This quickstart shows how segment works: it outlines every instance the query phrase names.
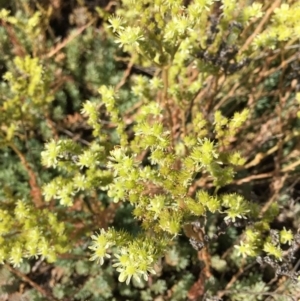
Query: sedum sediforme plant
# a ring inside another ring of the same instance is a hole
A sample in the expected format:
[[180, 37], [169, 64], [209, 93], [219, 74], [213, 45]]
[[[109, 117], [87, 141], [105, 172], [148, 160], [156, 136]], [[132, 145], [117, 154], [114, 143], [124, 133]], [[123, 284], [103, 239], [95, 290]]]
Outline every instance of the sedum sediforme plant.
[[[100, 101], [88, 101], [83, 105], [82, 113], [93, 130], [94, 141], [85, 148], [71, 140], [50, 141], [42, 155], [42, 161], [45, 166], [58, 169], [63, 175], [44, 186], [44, 195], [47, 202], [56, 198], [62, 205], [71, 206], [75, 195], [83, 191], [103, 190], [114, 203], [129, 202], [133, 208], [132, 214], [140, 226], [140, 232], [137, 236], [112, 228], [102, 229], [92, 237], [93, 241], [90, 247], [93, 253], [91, 259], [103, 264], [105, 258], [110, 258], [113, 252], [114, 267], [120, 273], [119, 280], [129, 283], [132, 278], [138, 281], [142, 278], [147, 280], [150, 274], [155, 274], [154, 264], [166, 251], [170, 242], [184, 231], [194, 247], [200, 250], [204, 241], [214, 238], [205, 236], [201, 228], [205, 226], [207, 215], [221, 214], [227, 226], [243, 219], [247, 227], [240, 245], [236, 247], [240, 255], [247, 257], [266, 253], [276, 264], [284, 259], [281, 244], [292, 243], [294, 234], [287, 230], [280, 231], [280, 241], [273, 241], [270, 232], [270, 224], [277, 215], [279, 208], [275, 203], [264, 211], [256, 204], [235, 193], [219, 193], [220, 189], [233, 181], [236, 167], [242, 166], [245, 162], [240, 152], [234, 150], [233, 142], [249, 115], [249, 109], [244, 109], [226, 117], [221, 110], [213, 110], [214, 94], [205, 99], [201, 99], [201, 91], [208, 86], [214, 87], [214, 81], [221, 77], [225, 80], [232, 77], [251, 62], [251, 58], [259, 54], [262, 48], [273, 48], [286, 41], [299, 38], [298, 24], [299, 4], [295, 3], [290, 6], [284, 4], [274, 10], [268, 26], [255, 36], [251, 36], [249, 29], [264, 16], [263, 4], [256, 2], [249, 5], [242, 1], [223, 0], [191, 1], [184, 5], [182, 1], [145, 1], [123, 0], [113, 16], [107, 16], [106, 11], [98, 10], [102, 17], [108, 19], [107, 29], [116, 36], [116, 42], [129, 56], [128, 68], [136, 63], [142, 67], [156, 67], [152, 79], [137, 75], [131, 85], [132, 96], [140, 99], [137, 107], [127, 114], [119, 112], [119, 87], [103, 86], [99, 87]], [[108, 130], [100, 116], [103, 105], [115, 127], [114, 131]], [[204, 217], [204, 222], [198, 228], [202, 231], [196, 231], [194, 221]]]
[[[0, 9], [1, 35], [1, 48], [2, 56], [1, 63], [0, 134], [1, 169], [0, 178], [1, 244], [0, 242], [1, 263], [10, 263], [15, 267], [19, 267], [24, 258], [35, 258], [41, 257], [49, 262], [54, 262], [59, 254], [64, 253], [71, 249], [71, 244], [67, 244], [66, 237], [71, 235], [66, 223], [74, 217], [74, 212], [66, 213], [44, 202], [41, 192], [41, 186], [44, 181], [48, 181], [54, 176], [39, 163], [40, 151], [43, 147], [44, 142], [53, 136], [58, 137], [62, 136], [61, 131], [70, 132], [66, 129], [68, 120], [64, 119], [64, 124], [57, 125], [65, 116], [67, 110], [65, 88], [71, 94], [74, 107], [81, 102], [81, 97], [76, 85], [71, 84], [65, 87], [66, 77], [64, 73], [68, 74], [69, 78], [73, 76], [72, 69], [65, 66], [73, 66], [79, 59], [81, 50], [71, 52], [70, 48], [77, 48], [78, 43], [92, 49], [85, 54], [89, 61], [94, 61], [92, 48], [97, 47], [97, 54], [100, 60], [111, 47], [111, 43], [107, 41], [107, 48], [102, 47], [100, 52], [98, 47], [102, 42], [101, 32], [97, 32], [98, 40], [92, 43], [96, 30], [92, 28], [82, 37], [85, 43], [73, 37], [73, 46], [68, 44], [65, 50], [66, 54], [66, 63], [51, 58], [55, 44], [49, 37], [48, 33], [49, 17], [44, 10], [34, 11], [27, 1], [22, 3], [23, 11], [18, 9], [15, 14], [5, 9]], [[100, 67], [109, 72], [114, 73], [115, 78], [119, 78], [114, 70], [115, 66], [110, 57], [106, 55], [106, 64], [88, 64], [84, 70], [78, 70], [83, 84], [93, 75], [95, 82], [90, 86], [90, 90], [96, 90], [95, 94], [100, 83], [109, 83], [111, 79], [106, 76], [95, 78], [95, 74], [99, 73]]]
[[[50, 85], [51, 71], [45, 70], [39, 58], [27, 55], [17, 56], [7, 64], [8, 70], [3, 76], [3, 81], [1, 85], [2, 97], [1, 95], [0, 108], [1, 112], [0, 121], [1, 128], [0, 133], [0, 140], [1, 154], [9, 155], [9, 148], [18, 157], [27, 173], [30, 185], [30, 197], [27, 189], [22, 190], [18, 187], [13, 187], [4, 182], [2, 185], [0, 208], [1, 221], [0, 252], [1, 263], [8, 262], [18, 267], [25, 258], [41, 256], [49, 262], [54, 262], [58, 253], [65, 253], [68, 249], [64, 223], [59, 222], [56, 215], [47, 208], [43, 208], [43, 201], [35, 171], [28, 162], [22, 150], [22, 143], [25, 139], [26, 130], [32, 130], [41, 119], [40, 112], [47, 109], [54, 98], [50, 91]], [[33, 40], [41, 33], [38, 24], [40, 17], [39, 12], [29, 18], [27, 26], [22, 27], [23, 21], [9, 15], [9, 11], [1, 10], [0, 15], [1, 21], [16, 27], [21, 26], [23, 31], [19, 34], [28, 34]], [[21, 168], [14, 159], [15, 170]], [[9, 167], [10, 159], [7, 159]], [[23, 192], [21, 196], [20, 190]]]

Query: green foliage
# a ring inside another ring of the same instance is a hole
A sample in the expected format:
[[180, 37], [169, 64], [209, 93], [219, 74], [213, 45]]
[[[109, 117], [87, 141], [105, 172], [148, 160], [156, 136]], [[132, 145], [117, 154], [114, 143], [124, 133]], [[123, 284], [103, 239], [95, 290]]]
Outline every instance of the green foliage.
[[[224, 164], [243, 165], [243, 160], [238, 153], [229, 154], [225, 152], [219, 152], [218, 147], [227, 147], [230, 140], [245, 121], [249, 112], [245, 109], [241, 114], [236, 113], [230, 121], [218, 111], [215, 113], [214, 130], [218, 145], [206, 138], [199, 138], [192, 145], [184, 144], [185, 153], [180, 153], [176, 150], [177, 144], [174, 145], [171, 121], [165, 131], [161, 119], [162, 114], [168, 115], [168, 107], [170, 100], [167, 100], [170, 88], [184, 82], [184, 76], [179, 84], [173, 75], [173, 66], [180, 64], [176, 59], [176, 55], [180, 56], [186, 42], [196, 43], [192, 38], [194, 32], [203, 26], [195, 17], [194, 12], [205, 14], [204, 7], [208, 11], [212, 1], [204, 4], [192, 3], [185, 11], [178, 1], [167, 4], [160, 3], [160, 14], [156, 14], [152, 26], [157, 30], [149, 32], [145, 28], [145, 19], [140, 18], [138, 27], [130, 27], [130, 21], [122, 10], [116, 17], [109, 19], [113, 32], [118, 34], [118, 42], [126, 51], [139, 53], [141, 57], [157, 65], [161, 69], [165, 87], [161, 88], [165, 98], [166, 110], [163, 114], [163, 107], [159, 110], [154, 103], [147, 104], [140, 113], [141, 119], [136, 120], [135, 131], [135, 138], [132, 144], [135, 156], [149, 147], [151, 154], [150, 158], [153, 169], [150, 165], [144, 168], [138, 167], [138, 163], [132, 156], [124, 155], [129, 151], [124, 148], [119, 148], [111, 152], [112, 162], [108, 163], [115, 177], [113, 183], [108, 186], [108, 195], [114, 198], [115, 202], [128, 199], [136, 208], [133, 215], [142, 220], [144, 229], [153, 229], [157, 233], [163, 232], [162, 238], [167, 234], [173, 236], [178, 234], [186, 216], [195, 215], [205, 215], [206, 209], [213, 213], [225, 207], [225, 218], [234, 222], [236, 218], [247, 218], [247, 213], [254, 210], [238, 195], [224, 195], [221, 200], [202, 191], [198, 191], [195, 201], [188, 199], [186, 194], [195, 174], [200, 172], [209, 175], [213, 180], [213, 184], [218, 188], [230, 183], [233, 178], [233, 170], [231, 166], [223, 167]], [[100, 93], [113, 122], [118, 124], [119, 136], [124, 135], [112, 102], [116, 93], [111, 89], [100, 88]], [[262, 238], [262, 233], [257, 233], [258, 238], [253, 240], [248, 237], [247, 245], [239, 247], [239, 251], [243, 254], [254, 256], [260, 252], [259, 243], [255, 241]], [[261, 17], [260, 6], [256, 3], [250, 8], [239, 8], [245, 24], [254, 16]], [[220, 34], [224, 33], [227, 29], [230, 14], [234, 9], [231, 3], [223, 2], [224, 23], [220, 28]], [[278, 259], [282, 258], [281, 250], [266, 242], [263, 247], [264, 251]], [[146, 198], [144, 183], [154, 186], [153, 197]], [[146, 16], [148, 11], [155, 11], [156, 7], [150, 5], [142, 14]], [[135, 3], [135, 14], [146, 7]], [[262, 34], [259, 38], [263, 46], [268, 43], [262, 39]], [[100, 245], [92, 247], [97, 251], [104, 246]], [[104, 252], [100, 252], [98, 256], [102, 262]], [[274, 21], [282, 7], [275, 11]], [[163, 191], [158, 196], [154, 189]], [[150, 115], [148, 105], [152, 108]], [[253, 46], [257, 47], [257, 39]], [[177, 96], [175, 104], [180, 100]], [[182, 167], [176, 170], [176, 165]], [[140, 95], [146, 99], [147, 95]], [[278, 36], [278, 41], [283, 40]], [[152, 41], [151, 46], [147, 41]], [[139, 270], [133, 273], [139, 274]], [[125, 8], [128, 3], [124, 2]], [[124, 147], [126, 142], [121, 143]]]
[[[96, 8], [104, 23], [101, 31], [91, 25], [84, 33], [74, 38], [81, 29], [73, 29], [68, 39], [58, 44], [49, 38], [53, 33], [49, 27], [51, 10], [42, 7], [30, 16], [31, 5], [23, 3], [24, 11], [13, 16], [4, 8], [0, 13], [0, 19], [6, 31], [1, 31], [1, 47], [4, 53], [5, 69], [0, 87], [2, 96], [0, 103], [0, 142], [2, 154], [8, 157], [0, 176], [4, 188], [0, 195], [0, 261], [17, 267], [26, 259], [45, 259], [54, 264], [52, 272], [61, 269], [62, 277], [53, 285], [52, 296], [62, 300], [72, 296], [77, 300], [117, 300], [119, 295], [128, 300], [184, 300], [198, 288], [195, 298], [217, 295], [227, 295], [233, 300], [261, 300], [270, 289], [258, 274], [233, 275], [236, 269], [260, 257], [260, 265], [269, 264], [278, 275], [297, 281], [299, 273], [290, 270], [299, 236], [285, 224], [272, 228], [277, 223], [281, 208], [274, 200], [255, 202], [242, 190], [229, 185], [247, 182], [259, 157], [252, 158], [258, 151], [247, 142], [254, 124], [250, 117], [263, 117], [266, 109], [275, 110], [280, 120], [281, 138], [286, 128], [290, 131], [288, 137], [298, 138], [300, 132], [290, 130], [291, 124], [284, 124], [285, 119], [294, 119], [293, 109], [299, 100], [297, 91], [284, 89], [288, 84], [281, 69], [272, 72], [257, 84], [255, 74], [268, 73], [267, 68], [260, 70], [262, 50], [270, 54], [282, 53], [281, 60], [285, 60], [285, 46], [290, 47], [299, 37], [300, 7], [298, 3], [282, 4], [276, 8], [256, 2], [224, 0], [188, 1], [151, 1], [124, 0], [117, 4], [113, 14], [108, 13], [109, 8]], [[278, 159], [272, 178], [293, 169], [288, 165], [297, 153], [285, 160], [282, 155], [286, 140], [277, 140]], [[151, 67], [154, 71], [152, 78], [129, 75], [138, 64], [141, 70]], [[128, 65], [123, 77], [113, 61], [117, 58]], [[83, 7], [78, 7], [85, 18], [95, 23], [96, 16]], [[198, 260], [186, 245], [184, 233], [198, 253]], [[273, 152], [262, 140], [258, 147], [268, 155]], [[14, 53], [8, 50], [11, 37], [18, 41]], [[229, 275], [234, 283], [230, 291], [224, 289]], [[120, 220], [127, 209], [132, 210], [132, 218]], [[29, 291], [31, 300], [43, 300], [41, 296]], [[194, 267], [199, 259], [203, 264], [199, 275]], [[56, 260], [64, 253], [75, 260]], [[41, 153], [41, 165], [37, 157], [44, 141], [46, 147]], [[222, 244], [222, 234], [229, 238], [226, 244]], [[280, 189], [274, 184], [274, 194], [278, 194]], [[243, 93], [235, 95], [237, 85]], [[273, 65], [282, 66], [278, 58]], [[282, 90], [272, 93], [279, 85]], [[275, 102], [274, 94], [279, 95]], [[78, 18], [74, 23], [79, 26]]]
[[177, 301], [181, 300], [185, 298], [186, 298], [187, 293], [189, 288], [193, 282], [194, 278], [190, 275], [192, 274], [185, 274], [182, 278], [172, 289], [173, 290], [172, 299], [170, 300]]
[[[0, 257], [1, 263], [5, 261], [9, 261], [15, 266], [19, 266], [24, 256], [29, 258], [35, 256], [40, 255], [49, 262], [55, 262], [57, 253], [63, 253], [67, 251], [69, 247], [67, 244], [67, 237], [64, 232], [65, 232], [64, 224], [59, 222], [54, 214], [45, 209], [36, 213], [33, 207], [20, 200], [15, 205], [11, 202], [6, 204], [1, 203], [0, 215], [1, 223], [1, 227], [0, 231], [1, 235], [1, 245], [2, 245]], [[10, 209], [14, 206], [13, 210]]]
[[248, 278], [241, 281], [236, 282], [233, 288], [231, 289], [234, 291], [231, 295], [230, 293], [230, 298], [235, 301], [240, 301], [245, 299], [255, 301], [264, 300], [265, 296], [264, 293], [268, 291], [268, 287], [265, 284], [261, 279], [261, 275], [250, 275], [247, 277]]

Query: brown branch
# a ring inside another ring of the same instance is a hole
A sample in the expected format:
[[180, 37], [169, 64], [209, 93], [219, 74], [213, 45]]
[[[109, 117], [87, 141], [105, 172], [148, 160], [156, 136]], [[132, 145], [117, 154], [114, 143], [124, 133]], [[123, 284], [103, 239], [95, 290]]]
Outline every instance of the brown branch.
[[[197, 300], [205, 294], [205, 284], [208, 278], [209, 279], [212, 275], [210, 268], [211, 270], [211, 256], [207, 246], [204, 246], [204, 248], [198, 251], [198, 258], [200, 262], [204, 264], [204, 266], [201, 270], [198, 280], [193, 284], [188, 293], [188, 299], [191, 300]], [[187, 237], [192, 238], [199, 242], [201, 242], [205, 241], [204, 236], [205, 231], [203, 226], [200, 228], [194, 228], [194, 226], [190, 224], [188, 224], [184, 226], [184, 233], [185, 233]]]
[[117, 85], [115, 89], [117, 91], [125, 84], [127, 79], [130, 75], [132, 68], [134, 64], [134, 58], [132, 58], [128, 64], [126, 69], [121, 80], [120, 81]]
[[274, 172], [267, 172], [269, 173], [264, 173], [256, 175], [253, 175], [246, 177], [245, 178], [233, 181], [232, 184], [240, 185], [244, 183], [251, 182], [252, 180], [256, 180], [263, 179], [272, 178], [274, 176]]
[[248, 265], [248, 266], [244, 268], [245, 260], [242, 261], [244, 261], [241, 265], [238, 271], [233, 275], [231, 279], [227, 284], [224, 290], [218, 292], [218, 297], [221, 298], [225, 295], [225, 293], [229, 291], [229, 290], [242, 274], [247, 270], [253, 267], [256, 263], [256, 262], [253, 263]]
[[199, 277], [197, 281], [193, 284], [188, 293], [188, 296], [189, 300], [197, 300], [205, 294], [205, 284], [208, 279], [212, 276], [212, 274], [210, 270], [211, 264], [211, 256], [206, 246], [202, 250], [198, 251], [198, 257], [200, 262], [204, 263], [204, 266], [199, 275]]
[[241, 53], [248, 48], [248, 47], [254, 39], [262, 30], [264, 25], [268, 20], [273, 11], [278, 7], [281, 2], [281, 0], [275, 0], [273, 4], [266, 12], [260, 23], [257, 26], [252, 34], [246, 41], [240, 50], [240, 54]]
[[72, 34], [66, 38], [60, 43], [55, 46], [54, 49], [53, 49], [44, 56], [44, 58], [50, 58], [60, 51], [62, 49], [73, 40], [83, 32], [83, 31], [94, 23], [95, 19], [92, 19], [90, 22], [83, 26], [79, 28]]
[[35, 282], [30, 279], [29, 277], [22, 273], [18, 270], [12, 267], [8, 264], [4, 264], [5, 267], [12, 273], [18, 277], [22, 279], [22, 281], [26, 282], [40, 293], [46, 298], [51, 301], [59, 301], [39, 285]]
[[25, 157], [14, 144], [10, 143], [9, 145], [18, 156], [22, 164], [26, 170], [28, 174], [29, 178], [29, 182], [31, 189], [31, 195], [33, 199], [33, 201], [36, 207], [39, 208], [43, 206], [42, 195], [41, 190], [37, 182], [37, 178], [34, 172], [29, 165]]
[[273, 183], [273, 188], [274, 192], [272, 197], [268, 200], [268, 202], [264, 204], [264, 205], [261, 209], [261, 215], [263, 215], [276, 200], [278, 196], [280, 191], [284, 185], [285, 182], [287, 177], [287, 173], [286, 175], [280, 177], [276, 177], [275, 181]]
[[16, 35], [13, 28], [6, 22], [2, 20], [1, 19], [1, 23], [0, 23], [6, 30], [11, 42], [12, 43], [14, 47], [14, 51], [17, 56], [24, 57], [26, 54], [27, 53], [26, 50], [19, 41], [19, 40]]

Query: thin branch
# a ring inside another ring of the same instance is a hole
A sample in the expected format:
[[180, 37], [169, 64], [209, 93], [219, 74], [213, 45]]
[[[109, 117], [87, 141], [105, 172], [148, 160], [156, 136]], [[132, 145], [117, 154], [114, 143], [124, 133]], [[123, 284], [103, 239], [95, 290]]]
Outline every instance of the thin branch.
[[42, 207], [43, 205], [41, 189], [38, 184], [37, 182], [37, 178], [34, 172], [29, 165], [23, 153], [12, 143], [8, 144], [18, 156], [21, 162], [25, 168], [28, 174], [29, 178], [29, 182], [31, 189], [31, 193], [35, 206], [38, 208]]
[[12, 267], [8, 264], [4, 264], [5, 267], [12, 273], [18, 277], [23, 281], [27, 283], [35, 289], [40, 293], [46, 298], [51, 301], [59, 301], [39, 285], [35, 282], [30, 279], [29, 277], [22, 273], [18, 270]]
[[54, 49], [53, 49], [44, 56], [46, 58], [50, 58], [60, 51], [62, 49], [73, 40], [78, 36], [86, 29], [92, 25], [95, 21], [95, 19], [92, 19], [90, 22], [83, 26], [79, 28], [72, 34], [66, 38], [60, 43], [56, 45]]
[[256, 27], [254, 31], [250, 37], [248, 38], [240, 50], [240, 54], [241, 53], [248, 48], [248, 47], [254, 39], [263, 29], [264, 24], [268, 21], [270, 16], [275, 9], [276, 8], [280, 5], [281, 1], [282, 0], [275, 0], [273, 4], [266, 12], [263, 18], [259, 24]]

